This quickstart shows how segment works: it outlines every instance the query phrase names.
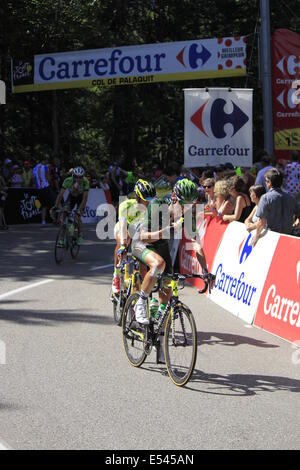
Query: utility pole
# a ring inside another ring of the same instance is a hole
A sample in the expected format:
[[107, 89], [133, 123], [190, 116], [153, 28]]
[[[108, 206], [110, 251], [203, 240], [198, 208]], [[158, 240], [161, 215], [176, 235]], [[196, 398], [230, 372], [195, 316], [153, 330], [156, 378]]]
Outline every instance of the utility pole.
[[272, 84], [271, 61], [270, 32], [270, 21], [269, 0], [260, 0], [261, 27], [260, 32], [260, 44], [261, 70], [263, 101], [264, 131], [264, 147], [271, 156], [273, 153], [273, 126], [272, 103]]

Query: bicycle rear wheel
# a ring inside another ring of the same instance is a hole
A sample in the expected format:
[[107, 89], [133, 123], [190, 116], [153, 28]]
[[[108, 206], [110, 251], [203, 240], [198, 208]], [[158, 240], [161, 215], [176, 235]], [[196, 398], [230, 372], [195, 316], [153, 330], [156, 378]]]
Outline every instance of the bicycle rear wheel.
[[55, 251], [54, 249], [55, 260], [57, 264], [60, 264], [63, 260], [68, 250], [68, 240], [67, 229], [65, 225], [62, 225], [58, 231], [55, 244]]
[[191, 311], [185, 306], [181, 304], [172, 315], [170, 310], [165, 327], [165, 336], [164, 343], [166, 367], [169, 375], [174, 384], [178, 386], [184, 386], [190, 378], [194, 369], [197, 355], [197, 334], [195, 321]]
[[139, 297], [139, 293], [134, 293], [129, 297], [127, 301], [123, 312], [122, 329], [123, 342], [126, 355], [131, 365], [135, 367], [141, 366], [144, 362], [147, 356], [144, 349], [144, 339], [145, 327], [139, 324], [135, 319], [134, 307]]

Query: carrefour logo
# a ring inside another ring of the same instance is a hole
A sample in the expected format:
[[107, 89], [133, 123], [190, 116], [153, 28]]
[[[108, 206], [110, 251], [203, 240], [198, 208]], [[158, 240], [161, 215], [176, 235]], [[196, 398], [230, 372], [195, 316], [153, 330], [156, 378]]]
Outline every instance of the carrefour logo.
[[290, 55], [291, 56], [286, 56], [282, 57], [278, 63], [277, 62], [276, 66], [281, 72], [284, 75], [297, 76], [300, 72], [300, 56]]
[[195, 69], [202, 67], [211, 57], [211, 53], [201, 44], [194, 43], [188, 47], [186, 46], [182, 49], [176, 57], [179, 62], [185, 67], [189, 67]]
[[[212, 101], [208, 100], [191, 116], [190, 120], [205, 136], [209, 137], [210, 132], [216, 139], [222, 139], [228, 136], [233, 137], [249, 120], [248, 116], [234, 101], [230, 100], [227, 101], [221, 98], [217, 98]], [[225, 106], [231, 107], [232, 111], [228, 113], [224, 110]], [[225, 132], [225, 127], [227, 124], [231, 124], [232, 130], [228, 131], [227, 126]], [[209, 106], [210, 102], [212, 106]]]
[[253, 248], [250, 244], [251, 237], [252, 237], [251, 233], [250, 233], [247, 238], [246, 241], [244, 239], [239, 248], [238, 254], [239, 256], [239, 264], [241, 264], [245, 262], [247, 260], [251, 253]]

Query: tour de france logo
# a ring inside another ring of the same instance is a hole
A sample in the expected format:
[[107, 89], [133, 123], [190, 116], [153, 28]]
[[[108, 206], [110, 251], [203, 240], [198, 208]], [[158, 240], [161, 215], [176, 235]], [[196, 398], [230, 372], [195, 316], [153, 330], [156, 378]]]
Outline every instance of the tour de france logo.
[[20, 209], [21, 217], [25, 220], [31, 219], [33, 217], [40, 214], [41, 212], [41, 203], [39, 199], [38, 199], [36, 195], [29, 195], [28, 193], [24, 193], [24, 196], [22, 200], [20, 200]]

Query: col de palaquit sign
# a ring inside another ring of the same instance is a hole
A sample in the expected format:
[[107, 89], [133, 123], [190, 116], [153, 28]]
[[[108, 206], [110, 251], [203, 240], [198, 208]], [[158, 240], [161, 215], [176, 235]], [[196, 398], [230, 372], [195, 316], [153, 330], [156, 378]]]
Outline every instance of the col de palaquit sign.
[[24, 60], [12, 59], [12, 89], [13, 93], [59, 89], [146, 83], [204, 78], [240, 76], [246, 74], [246, 37], [199, 39], [188, 41], [119, 47], [81, 51], [41, 54]]

